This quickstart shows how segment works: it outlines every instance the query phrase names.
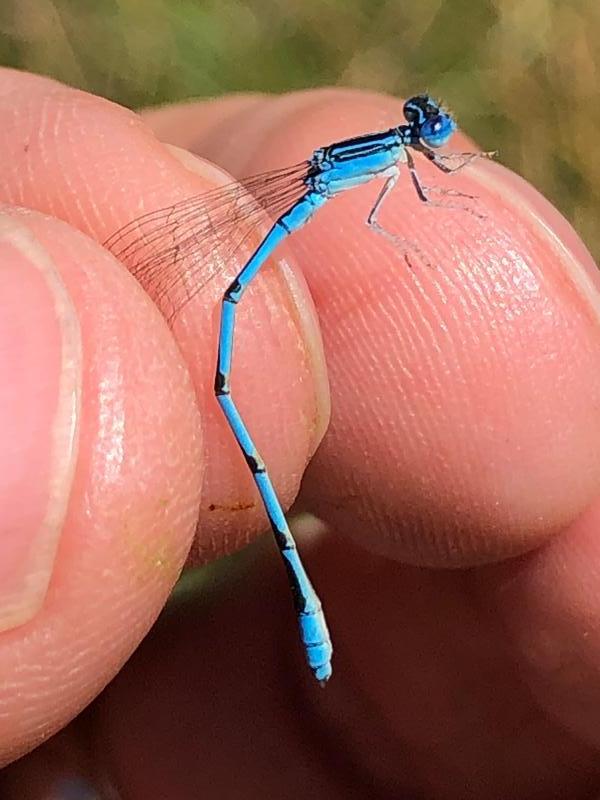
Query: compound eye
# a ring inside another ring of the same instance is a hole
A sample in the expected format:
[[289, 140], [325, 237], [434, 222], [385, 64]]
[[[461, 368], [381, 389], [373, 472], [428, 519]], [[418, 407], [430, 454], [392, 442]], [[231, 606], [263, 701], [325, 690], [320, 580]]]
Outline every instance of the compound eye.
[[456, 129], [456, 125], [452, 117], [446, 114], [441, 114], [426, 120], [422, 125], [420, 131], [420, 137], [422, 142], [428, 147], [435, 148], [441, 147], [447, 143]]

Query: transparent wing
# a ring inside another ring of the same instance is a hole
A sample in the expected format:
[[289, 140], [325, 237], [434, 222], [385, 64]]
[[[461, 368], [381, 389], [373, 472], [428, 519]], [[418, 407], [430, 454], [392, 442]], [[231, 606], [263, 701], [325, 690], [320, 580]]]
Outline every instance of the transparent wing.
[[307, 191], [305, 180], [310, 164], [306, 161], [290, 167], [265, 173], [200, 194], [167, 207], [147, 213], [129, 223], [109, 237], [104, 244], [131, 272], [153, 299], [171, 323], [186, 305], [207, 283], [227, 266], [236, 251], [266, 217], [274, 221]]

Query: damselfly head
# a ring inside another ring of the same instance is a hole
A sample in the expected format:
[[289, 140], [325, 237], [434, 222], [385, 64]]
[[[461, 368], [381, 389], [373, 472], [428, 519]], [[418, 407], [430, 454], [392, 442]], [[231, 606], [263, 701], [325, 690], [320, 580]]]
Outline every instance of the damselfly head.
[[413, 97], [406, 101], [403, 108], [404, 116], [413, 130], [414, 139], [419, 140], [426, 146], [432, 148], [440, 147], [446, 144], [456, 129], [456, 124], [450, 113], [440, 108], [439, 103], [426, 94], [421, 94]]

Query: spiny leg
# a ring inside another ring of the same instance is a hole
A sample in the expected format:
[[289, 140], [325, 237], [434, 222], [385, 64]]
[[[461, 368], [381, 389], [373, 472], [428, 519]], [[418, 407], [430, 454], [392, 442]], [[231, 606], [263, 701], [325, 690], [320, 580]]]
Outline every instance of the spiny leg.
[[[438, 153], [422, 145], [416, 147], [423, 155], [441, 171], [447, 174], [451, 174], [461, 170], [473, 161], [479, 158], [492, 159], [497, 155], [497, 151], [486, 151], [474, 153], [456, 153], [446, 154]], [[452, 166], [446, 163], [454, 159], [458, 159], [458, 163]]]
[[332, 648], [321, 604], [302, 563], [291, 532], [264, 463], [232, 398], [230, 387], [236, 314], [236, 309], [246, 289], [272, 251], [290, 231], [279, 221], [273, 227], [263, 242], [224, 294], [222, 299], [217, 366], [215, 378], [215, 395], [247, 463], [262, 499], [287, 573], [299, 622], [300, 632], [309, 665], [316, 678], [323, 684], [331, 675]]
[[385, 182], [377, 197], [375, 202], [367, 218], [367, 224], [370, 228], [390, 242], [394, 247], [399, 249], [403, 252], [404, 258], [408, 266], [412, 268], [411, 264], [408, 257], [408, 251], [413, 250], [423, 261], [428, 266], [432, 266], [429, 260], [419, 246], [415, 243], [389, 231], [380, 224], [378, 220], [379, 212], [386, 198], [396, 185], [399, 175], [399, 169], [395, 167]]
[[434, 193], [442, 195], [457, 197], [461, 197], [472, 200], [476, 200], [476, 197], [456, 190], [437, 187], [429, 187], [422, 184], [417, 171], [411, 153], [406, 151], [407, 164], [413, 185], [419, 198], [429, 205], [444, 208], [461, 210], [483, 219], [484, 215], [467, 206], [453, 203], [448, 203], [438, 202], [431, 199], [430, 195]]

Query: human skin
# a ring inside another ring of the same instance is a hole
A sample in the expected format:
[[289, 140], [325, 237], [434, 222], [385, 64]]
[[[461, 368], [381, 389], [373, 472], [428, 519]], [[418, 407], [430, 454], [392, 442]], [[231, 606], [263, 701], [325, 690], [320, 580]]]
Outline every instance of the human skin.
[[[6, 797], [43, 798], [67, 774], [113, 783], [123, 797], [313, 797], [540, 798], [600, 797], [600, 593], [597, 588], [600, 458], [600, 293], [594, 263], [567, 223], [522, 180], [496, 164], [480, 162], [447, 179], [418, 160], [424, 181], [475, 195], [483, 217], [465, 210], [422, 207], [406, 178], [385, 204], [382, 221], [428, 255], [405, 258], [363, 224], [377, 190], [366, 186], [333, 201], [268, 264], [240, 310], [233, 388], [285, 505], [314, 511], [328, 526], [303, 552], [325, 604], [335, 646], [334, 677], [324, 692], [311, 682], [296, 641], [286, 586], [271, 547], [258, 547], [245, 567], [224, 568], [218, 586], [179, 600], [125, 668], [121, 668], [160, 611], [185, 560], [206, 562], [240, 548], [264, 529], [264, 515], [250, 478], [212, 398], [217, 303], [227, 277], [219, 276], [192, 300], [170, 329], [149, 297], [100, 243], [131, 218], [228, 181], [214, 163], [238, 177], [298, 161], [323, 143], [402, 122], [400, 100], [344, 90], [299, 93], [279, 98], [237, 97], [146, 112], [143, 120], [114, 105], [40, 77], [5, 70], [0, 73], [0, 168], [2, 281], [0, 413], [4, 413], [3, 512], [31, 538], [31, 552], [23, 554], [7, 534], [0, 536], [6, 586], [17, 572], [29, 591], [19, 593], [18, 623], [6, 613], [0, 634], [0, 761], [5, 765], [60, 730], [120, 673], [89, 713], [3, 773]], [[54, 530], [39, 535], [57, 462], [60, 466]], [[69, 407], [64, 398], [65, 352], [69, 353]], [[451, 147], [460, 151], [474, 147], [459, 134]], [[32, 444], [27, 421], [33, 418], [39, 431]], [[162, 142], [200, 154], [206, 162]]]

